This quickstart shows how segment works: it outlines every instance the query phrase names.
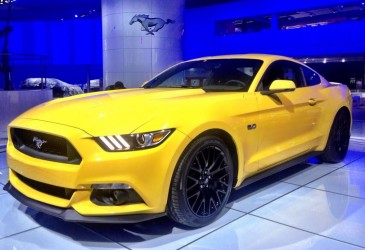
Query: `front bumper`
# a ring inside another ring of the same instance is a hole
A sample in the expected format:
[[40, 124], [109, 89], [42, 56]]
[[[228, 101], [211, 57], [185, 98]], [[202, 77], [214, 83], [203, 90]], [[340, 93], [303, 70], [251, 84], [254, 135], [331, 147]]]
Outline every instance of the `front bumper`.
[[[31, 130], [35, 128], [42, 128], [42, 132], [57, 135], [61, 135], [68, 140], [78, 151], [82, 158], [81, 164], [76, 165], [35, 158], [16, 150], [10, 136], [7, 151], [7, 161], [9, 168], [9, 185], [8, 190], [15, 190], [25, 197], [19, 200], [37, 209], [67, 220], [82, 221], [100, 221], [95, 217], [101, 217], [101, 221], [106, 222], [135, 220], [136, 217], [147, 218], [160, 217], [165, 211], [171, 178], [177, 161], [181, 153], [189, 142], [188, 138], [177, 130], [161, 145], [155, 148], [126, 152], [107, 152], [101, 149], [91, 136], [81, 130], [59, 124], [50, 123], [34, 120], [21, 119], [14, 122], [10, 126]], [[99, 205], [91, 201], [94, 184], [114, 184], [129, 185], [140, 197], [142, 201], [138, 203], [132, 203], [111, 206]], [[70, 197], [57, 196], [55, 192], [48, 192], [49, 185], [59, 190], [73, 191]], [[116, 219], [120, 216], [132, 219]], [[28, 185], [34, 181], [37, 185]], [[37, 187], [44, 184], [46, 188]], [[72, 219], [77, 217], [81, 219]]]
[[161, 217], [165, 215], [165, 213], [151, 214], [124, 215], [116, 216], [83, 216], [78, 213], [72, 208], [62, 208], [53, 206], [31, 199], [27, 197], [21, 193], [9, 182], [2, 189], [8, 192], [21, 203], [36, 210], [55, 217], [62, 219], [66, 221], [75, 222], [98, 223], [136, 223], [157, 218]]

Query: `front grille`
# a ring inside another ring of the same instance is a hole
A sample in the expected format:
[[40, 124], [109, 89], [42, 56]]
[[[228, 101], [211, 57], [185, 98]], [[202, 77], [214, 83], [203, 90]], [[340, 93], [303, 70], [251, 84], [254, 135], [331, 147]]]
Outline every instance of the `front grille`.
[[21, 175], [17, 173], [15, 173], [18, 178], [24, 183], [30, 187], [40, 192], [50, 195], [69, 200], [72, 196], [73, 194], [76, 190], [75, 189], [71, 189], [65, 188], [60, 187], [47, 184], [32, 180]]
[[69, 141], [64, 138], [57, 136], [40, 132], [35, 131], [16, 128], [10, 128], [11, 137], [12, 141], [16, 149], [29, 156], [45, 160], [71, 164], [81, 164], [81, 157], [76, 150]]

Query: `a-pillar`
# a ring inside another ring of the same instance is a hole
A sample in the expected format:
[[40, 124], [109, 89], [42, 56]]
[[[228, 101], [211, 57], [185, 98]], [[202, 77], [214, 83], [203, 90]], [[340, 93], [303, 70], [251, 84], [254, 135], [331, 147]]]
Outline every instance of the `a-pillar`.
[[185, 0], [102, 0], [103, 53], [103, 78], [104, 86], [108, 86], [118, 81], [122, 81], [126, 87], [138, 87], [144, 82], [167, 67], [172, 65], [182, 60], [182, 50], [181, 43], [183, 32], [183, 16]]

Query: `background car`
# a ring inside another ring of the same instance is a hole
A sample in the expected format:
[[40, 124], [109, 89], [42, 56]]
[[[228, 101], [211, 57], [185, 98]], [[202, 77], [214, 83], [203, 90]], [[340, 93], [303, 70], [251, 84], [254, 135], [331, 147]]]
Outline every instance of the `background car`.
[[7, 154], [10, 180], [5, 189], [26, 205], [69, 221], [103, 222], [122, 223], [141, 221], [167, 215], [176, 222], [192, 227], [204, 226], [215, 220], [226, 204], [232, 188], [239, 188], [271, 174], [315, 156], [326, 162], [336, 163], [342, 161], [348, 151], [351, 123], [351, 93], [345, 85], [330, 83], [306, 65], [286, 57], [267, 55], [248, 54], [200, 58], [180, 63], [168, 69], [146, 83], [140, 88], [95, 93], [55, 100], [28, 111], [14, 120], [8, 127], [9, 139]]
[[73, 85], [60, 80], [55, 78], [27, 78], [21, 83], [20, 88], [23, 89], [37, 89], [48, 88], [53, 90], [53, 96], [56, 97], [65, 97], [84, 93], [81, 88], [77, 85]]

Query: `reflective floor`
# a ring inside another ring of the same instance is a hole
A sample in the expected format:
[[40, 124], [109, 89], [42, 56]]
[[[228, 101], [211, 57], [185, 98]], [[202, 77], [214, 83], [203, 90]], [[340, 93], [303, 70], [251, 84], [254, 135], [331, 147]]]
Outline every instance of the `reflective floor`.
[[5, 153], [0, 153], [0, 250], [17, 249], [17, 250], [46, 249], [154, 249], [291, 249], [365, 249], [365, 120], [361, 114], [354, 122], [350, 150], [344, 161], [338, 164], [322, 164], [312, 159], [305, 163], [299, 165], [232, 193], [230, 201], [221, 217], [209, 226], [198, 229], [189, 229], [181, 227], [165, 218], [136, 224], [120, 225], [68, 223], [43, 214], [23, 206], [2, 189], [8, 177]]

